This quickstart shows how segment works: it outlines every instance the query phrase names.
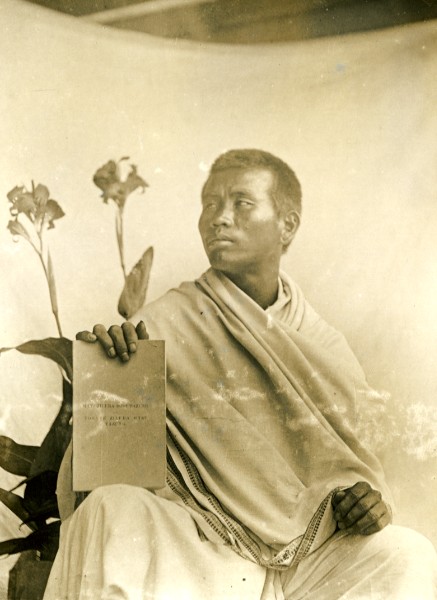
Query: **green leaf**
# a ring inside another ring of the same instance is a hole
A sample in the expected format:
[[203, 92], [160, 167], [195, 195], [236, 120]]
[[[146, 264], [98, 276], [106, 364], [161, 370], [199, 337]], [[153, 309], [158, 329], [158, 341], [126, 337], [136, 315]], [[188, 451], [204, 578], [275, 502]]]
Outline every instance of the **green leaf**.
[[36, 511], [31, 513], [28, 519], [23, 521], [23, 525], [24, 524], [31, 526], [30, 524], [40, 524], [46, 520], [60, 517], [59, 512], [58, 504], [56, 495], [54, 495], [53, 498], [47, 501], [40, 507]]
[[41, 510], [46, 510], [50, 508], [55, 512], [49, 516], [59, 516], [57, 512], [56, 489], [58, 473], [56, 471], [48, 470], [42, 472], [27, 479], [24, 493], [23, 506], [31, 518], [33, 516], [36, 521], [36, 514]]
[[24, 508], [23, 503], [23, 499], [19, 496], [13, 493], [0, 488], [0, 501], [10, 510], [22, 521], [26, 521], [29, 517], [29, 512]]
[[22, 538], [10, 539], [0, 543], [0, 555], [14, 554], [33, 549], [43, 551], [46, 555], [44, 560], [53, 560], [59, 544], [59, 539], [60, 521], [55, 521], [33, 532], [29, 536]]
[[22, 445], [17, 443], [11, 438], [4, 436], [0, 436], [0, 466], [8, 472], [13, 474], [26, 477], [30, 474], [30, 470], [38, 450], [37, 446]]
[[126, 279], [124, 287], [118, 303], [118, 313], [126, 319], [131, 318], [143, 305], [145, 301], [149, 278], [153, 260], [153, 247], [149, 247], [134, 267]]
[[64, 337], [59, 338], [48, 338], [41, 340], [32, 340], [15, 347], [8, 347], [0, 348], [0, 353], [14, 349], [15, 349], [22, 353], [27, 354], [39, 355], [51, 359], [63, 368], [71, 381], [72, 379], [72, 341]]
[[60, 465], [71, 438], [72, 428], [70, 422], [72, 414], [72, 385], [63, 377], [63, 400], [59, 412], [54, 421], [36, 454], [29, 475], [35, 475], [50, 470], [55, 472], [59, 471]]
[[27, 538], [14, 538], [16, 539], [11, 539], [4, 541], [0, 543], [0, 556], [17, 554], [29, 549], [31, 549], [30, 544], [27, 540]]

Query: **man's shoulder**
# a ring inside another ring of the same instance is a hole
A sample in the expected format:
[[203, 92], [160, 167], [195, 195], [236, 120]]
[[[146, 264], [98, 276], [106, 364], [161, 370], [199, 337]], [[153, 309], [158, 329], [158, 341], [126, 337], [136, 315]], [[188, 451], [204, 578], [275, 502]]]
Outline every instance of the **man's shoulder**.
[[349, 365], [355, 372], [358, 377], [364, 377], [364, 373], [360, 364], [349, 344], [344, 334], [326, 321], [315, 311], [307, 301], [305, 301], [305, 313], [299, 333], [310, 339], [319, 346]]
[[191, 310], [199, 300], [200, 293], [196, 281], [184, 281], [179, 286], [171, 288], [162, 295], [144, 306], [141, 311], [138, 317], [147, 320], [174, 316], [183, 311]]
[[358, 376], [364, 377], [363, 370], [350, 346], [344, 334], [329, 323], [319, 314], [305, 297], [304, 294], [294, 281], [288, 277], [288, 282], [293, 282], [293, 292], [299, 294], [302, 305], [302, 315], [298, 329], [299, 334], [310, 340], [320, 348], [325, 350], [339, 359], [347, 363], [352, 367]]

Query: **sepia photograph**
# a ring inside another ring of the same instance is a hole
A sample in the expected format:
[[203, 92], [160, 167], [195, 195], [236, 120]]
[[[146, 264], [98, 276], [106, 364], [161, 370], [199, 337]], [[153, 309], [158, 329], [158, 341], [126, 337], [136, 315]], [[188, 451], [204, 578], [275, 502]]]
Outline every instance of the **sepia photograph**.
[[0, 0], [0, 372], [0, 600], [437, 600], [437, 2], [428, 0]]

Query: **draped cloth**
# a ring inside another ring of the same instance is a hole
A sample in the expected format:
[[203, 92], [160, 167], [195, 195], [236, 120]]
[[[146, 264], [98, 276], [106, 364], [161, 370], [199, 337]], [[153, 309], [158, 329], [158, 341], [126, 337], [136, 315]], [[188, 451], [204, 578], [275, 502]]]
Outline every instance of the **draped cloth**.
[[276, 600], [307, 598], [317, 600], [359, 599], [434, 600], [437, 574], [436, 554], [428, 540], [408, 529], [390, 526], [374, 536], [347, 535], [335, 529], [331, 503], [333, 491], [364, 479], [390, 499], [378, 460], [362, 446], [354, 432], [361, 404], [375, 397], [344, 337], [323, 321], [307, 303], [298, 287], [282, 272], [277, 302], [264, 311], [221, 273], [210, 269], [194, 283], [185, 283], [146, 308], [144, 317], [150, 337], [167, 340], [168, 468], [166, 488], [152, 492], [132, 486], [114, 485], [96, 489], [74, 510], [75, 496], [71, 489], [71, 446], [64, 458], [57, 486], [62, 519], [60, 547], [49, 580], [44, 600], [126, 599], [181, 600]]
[[307, 303], [297, 285], [282, 272], [282, 292], [274, 306], [265, 311], [221, 273], [210, 269], [194, 283], [186, 283], [147, 308], [144, 318], [151, 337], [165, 339], [167, 344], [168, 379], [169, 485], [191, 512], [208, 539], [220, 538], [244, 556], [266, 567], [287, 568], [315, 549], [335, 531], [330, 500], [333, 489], [365, 480], [388, 496], [378, 460], [361, 445], [354, 432], [360, 402], [370, 398], [371, 394], [360, 368], [342, 336], [324, 322]]
[[[275, 304], [264, 310], [220, 272], [210, 269], [195, 282], [185, 283], [146, 307], [143, 317], [151, 338], [165, 339], [167, 356], [168, 456], [167, 487], [155, 493], [184, 506], [196, 523], [201, 534], [211, 541], [228, 545], [237, 553], [261, 566], [281, 570], [297, 563], [321, 545], [336, 530], [330, 502], [333, 490], [365, 480], [390, 500], [379, 462], [360, 442], [354, 432], [361, 403], [373, 397], [360, 367], [342, 335], [322, 320], [305, 300], [300, 289], [285, 273], [281, 273], [280, 293]], [[65, 509], [69, 476], [61, 472], [59, 487], [61, 511], [64, 515], [72, 509]]]

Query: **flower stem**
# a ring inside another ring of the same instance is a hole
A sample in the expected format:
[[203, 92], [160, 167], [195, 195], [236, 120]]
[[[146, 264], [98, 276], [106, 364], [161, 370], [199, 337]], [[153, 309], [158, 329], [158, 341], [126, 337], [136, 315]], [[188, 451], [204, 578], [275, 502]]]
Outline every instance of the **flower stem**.
[[127, 277], [125, 264], [124, 259], [124, 255], [123, 232], [123, 208], [119, 207], [116, 214], [116, 232], [119, 251], [121, 267], [123, 272], [124, 279], [126, 280]]
[[60, 337], [63, 337], [61, 326], [59, 318], [58, 313], [57, 311], [53, 310], [53, 312], [57, 327], [58, 331]]
[[52, 310], [55, 319], [58, 332], [60, 337], [63, 337], [61, 326], [59, 318], [57, 305], [56, 298], [56, 292], [54, 279], [50, 275], [47, 267], [44, 260], [42, 252], [37, 252], [39, 257], [45, 274], [49, 289], [49, 292]]

